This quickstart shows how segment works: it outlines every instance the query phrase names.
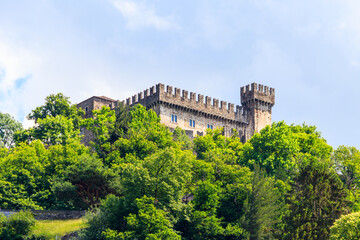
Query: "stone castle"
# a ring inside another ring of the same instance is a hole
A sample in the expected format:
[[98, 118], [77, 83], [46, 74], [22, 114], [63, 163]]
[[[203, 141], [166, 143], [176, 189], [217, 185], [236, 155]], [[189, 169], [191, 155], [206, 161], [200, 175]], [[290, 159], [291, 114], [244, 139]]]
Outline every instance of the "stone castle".
[[[165, 88], [164, 84], [158, 84], [121, 102], [130, 106], [137, 104], [141, 104], [148, 109], [154, 110], [161, 119], [161, 123], [165, 124], [171, 131], [177, 127], [184, 129], [187, 135], [192, 138], [198, 135], [204, 135], [208, 128], [213, 129], [222, 127], [225, 136], [231, 136], [234, 128], [238, 132], [242, 142], [248, 141], [255, 132], [258, 132], [267, 125], [271, 125], [272, 109], [275, 103], [275, 90], [257, 83], [253, 83], [240, 88], [241, 106], [230, 103], [202, 95], [169, 86]], [[100, 109], [103, 105], [108, 106], [114, 110], [121, 101], [102, 96], [94, 96], [81, 102], [77, 106], [85, 111], [85, 117], [92, 117], [92, 110]], [[84, 135], [84, 142], [87, 144], [91, 139], [91, 133], [85, 129], [82, 129]]]

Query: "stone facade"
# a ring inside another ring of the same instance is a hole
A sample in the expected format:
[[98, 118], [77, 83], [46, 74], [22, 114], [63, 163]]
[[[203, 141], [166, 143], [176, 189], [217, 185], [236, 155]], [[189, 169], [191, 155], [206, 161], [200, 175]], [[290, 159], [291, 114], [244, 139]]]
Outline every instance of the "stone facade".
[[[187, 135], [193, 138], [198, 135], [204, 135], [207, 128], [224, 128], [224, 136], [231, 136], [233, 129], [239, 131], [239, 136], [243, 142], [247, 141], [255, 132], [258, 132], [267, 125], [271, 124], [271, 120], [272, 108], [275, 103], [275, 89], [255, 83], [240, 88], [241, 106], [230, 103], [206, 96], [183, 90], [169, 86], [158, 84], [121, 102], [130, 106], [137, 104], [141, 104], [147, 108], [155, 111], [161, 119], [161, 122], [167, 126], [172, 130], [178, 126], [186, 131]], [[98, 97], [94, 96], [78, 104], [78, 106], [86, 111], [86, 117], [92, 117], [92, 110], [99, 109], [104, 105], [109, 106], [114, 110], [119, 101], [104, 97]], [[83, 128], [82, 132], [85, 136], [84, 143], [88, 143], [92, 136], [90, 132]]]

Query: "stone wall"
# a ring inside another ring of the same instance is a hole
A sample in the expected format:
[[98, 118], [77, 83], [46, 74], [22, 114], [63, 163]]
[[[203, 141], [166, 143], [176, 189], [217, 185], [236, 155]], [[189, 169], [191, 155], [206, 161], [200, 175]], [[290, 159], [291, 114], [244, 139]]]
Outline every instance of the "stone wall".
[[[56, 210], [52, 211], [42, 210], [31, 210], [32, 214], [33, 213], [36, 220], [60, 220], [73, 219], [77, 219], [81, 218], [85, 215], [85, 211], [76, 211]], [[0, 210], [0, 213], [2, 213], [7, 217], [15, 213], [21, 211], [19, 210]]]

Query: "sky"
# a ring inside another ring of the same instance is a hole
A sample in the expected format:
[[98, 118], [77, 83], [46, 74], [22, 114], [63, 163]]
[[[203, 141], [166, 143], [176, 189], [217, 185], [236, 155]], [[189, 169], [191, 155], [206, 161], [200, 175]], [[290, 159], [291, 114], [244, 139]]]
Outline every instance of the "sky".
[[273, 109], [273, 121], [283, 121], [287, 123], [315, 125], [329, 144], [335, 147], [342, 145], [359, 147], [360, 125], [360, 44], [360, 0], [224, 0], [218, 1], [206, 0], [75, 0], [0, 0], [0, 112], [9, 113], [26, 126], [30, 125], [26, 118], [32, 109], [43, 104], [46, 96], [60, 92], [69, 97], [72, 103], [77, 103], [92, 96], [105, 96], [122, 100], [158, 83], [162, 83], [240, 105], [240, 87], [255, 82], [276, 88], [276, 103]]

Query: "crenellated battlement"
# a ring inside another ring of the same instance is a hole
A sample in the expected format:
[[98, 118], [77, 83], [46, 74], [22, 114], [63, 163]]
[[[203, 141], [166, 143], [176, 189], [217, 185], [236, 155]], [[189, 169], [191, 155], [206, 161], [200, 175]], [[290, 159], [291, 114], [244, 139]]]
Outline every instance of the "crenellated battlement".
[[242, 105], [245, 105], [250, 102], [254, 101], [262, 103], [271, 105], [272, 107], [275, 103], [275, 89], [267, 86], [262, 85], [262, 84], [253, 83], [250, 85], [246, 85], [245, 87], [241, 87], [240, 91], [241, 101]]
[[145, 106], [150, 106], [158, 101], [170, 104], [177, 105], [183, 108], [187, 108], [198, 111], [217, 116], [235, 120], [236, 119], [240, 120], [244, 114], [242, 106], [236, 105], [236, 106], [232, 103], [228, 103], [225, 101], [219, 101], [219, 99], [213, 98], [192, 92], [189, 93], [189, 91], [167, 85], [166, 89], [164, 84], [159, 83], [159, 84], [143, 91], [131, 97], [126, 99], [123, 103], [130, 106], [136, 104], [141, 104]]

